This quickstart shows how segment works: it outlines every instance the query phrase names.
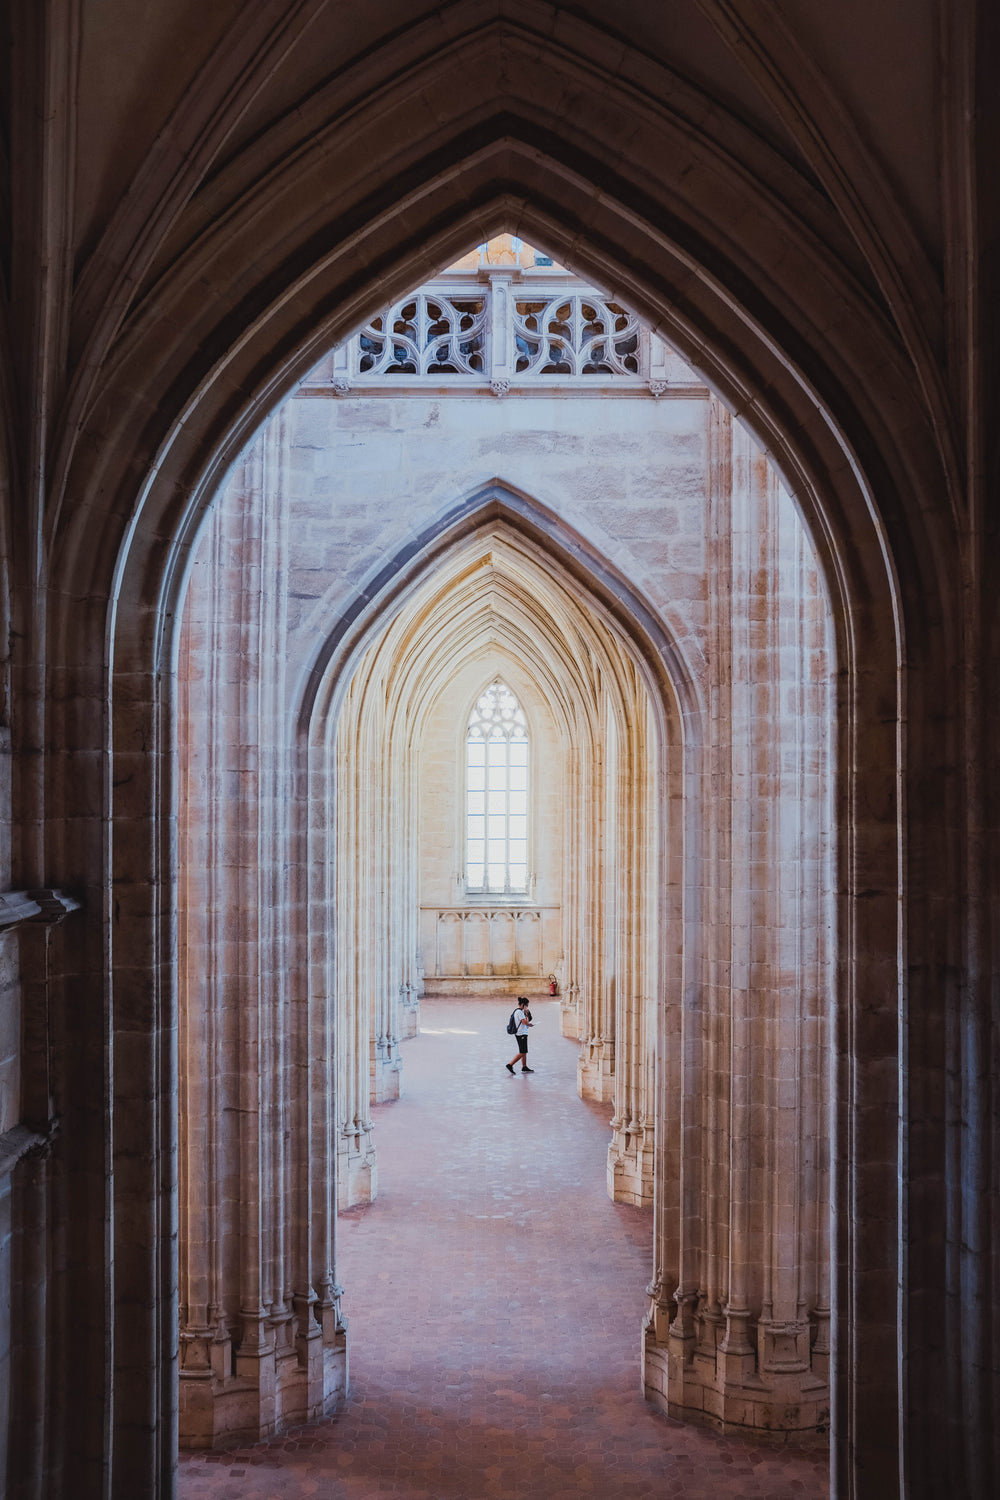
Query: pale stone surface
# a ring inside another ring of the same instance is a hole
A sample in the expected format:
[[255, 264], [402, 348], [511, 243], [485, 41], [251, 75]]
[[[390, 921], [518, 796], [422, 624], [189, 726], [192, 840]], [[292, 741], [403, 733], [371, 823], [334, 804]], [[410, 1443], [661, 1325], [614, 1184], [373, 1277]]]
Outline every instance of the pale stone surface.
[[[625, 380], [537, 390], [512, 378], [503, 409], [481, 389], [379, 386], [346, 395], [322, 380], [328, 361], [253, 441], [219, 503], [193, 562], [179, 666], [186, 699], [180, 734], [185, 879], [181, 1015], [220, 1038], [235, 1092], [256, 1076], [256, 1104], [233, 1133], [205, 1131], [205, 1113], [182, 1110], [183, 1159], [200, 1163], [183, 1196], [184, 1287], [206, 1256], [219, 1262], [210, 1299], [227, 1327], [277, 1272], [275, 1249], [301, 1213], [293, 1183], [283, 1202], [265, 1121], [295, 1117], [279, 1065], [301, 1045], [292, 995], [307, 992], [316, 1018], [335, 1016], [336, 1070], [317, 1106], [335, 1119], [337, 1204], [346, 1209], [375, 1197], [379, 1166], [370, 1106], [397, 1098], [405, 1083], [401, 1045], [420, 993], [538, 994], [557, 976], [564, 1032], [580, 1038], [579, 1092], [611, 1107], [607, 1184], [614, 1200], [655, 1209], [656, 1245], [644, 1380], [651, 1399], [731, 1425], [824, 1432], [830, 1402], [824, 1336], [829, 1313], [827, 1072], [830, 966], [832, 657], [828, 608], [804, 526], [762, 453], [689, 371], [655, 400]], [[530, 742], [529, 888], [523, 900], [475, 897], [464, 888], [464, 739], [473, 703], [499, 677], [524, 710]], [[360, 633], [337, 636], [339, 620], [371, 594], [393, 545], [411, 581]], [[631, 624], [570, 581], [566, 558], [585, 549], [603, 561]], [[259, 1420], [272, 1431], [286, 1376], [257, 1330], [249, 1365], [272, 1395]], [[658, 688], [634, 611], [652, 609], [678, 656]], [[432, 562], [421, 539], [462, 500], [471, 531]], [[206, 1208], [190, 1194], [241, 1203], [241, 1221], [194, 1231]], [[190, 1089], [215, 1089], [203, 1039], [183, 1052]], [[701, 736], [684, 733], [676, 708], [684, 691], [705, 708]], [[700, 945], [685, 946], [683, 909], [702, 902]], [[230, 1233], [241, 1270], [237, 1287], [216, 1244]], [[293, 874], [305, 856], [310, 893], [302, 904]], [[689, 788], [684, 838], [670, 807]], [[448, 305], [432, 288], [405, 309]], [[291, 769], [305, 755], [311, 770], [300, 794]], [[202, 913], [226, 913], [212, 936]], [[215, 745], [215, 781], [202, 761]]]
[[[51, 934], [22, 925], [9, 1031], [21, 1030], [18, 1125], [44, 1144], [10, 1166], [12, 1351], [7, 1488], [32, 1500], [171, 1495], [177, 1398], [177, 926], [176, 647], [185, 575], [199, 521], [249, 438], [316, 359], [389, 302], [498, 231], [529, 237], [646, 316], [746, 422], [798, 499], [830, 593], [836, 648], [836, 992], [831, 1021], [833, 1489], [851, 1497], [995, 1496], [1000, 1468], [996, 1315], [996, 1006], [998, 537], [990, 491], [997, 465], [995, 6], [717, 4], [558, 5], [542, 0], [339, 7], [268, 0], [253, 4], [13, 4], [3, 54], [5, 150], [0, 476], [0, 724], [11, 730], [12, 778], [0, 812], [3, 891], [72, 890], [86, 905]], [[671, 946], [668, 1053], [708, 1051], [689, 1031], [701, 1008], [703, 921], [718, 889], [684, 887], [684, 944]], [[680, 1159], [702, 1142], [679, 1076], [663, 1081], [677, 1129], [659, 1137], [668, 1266], [680, 1265], [679, 1225], [698, 1228]], [[333, 1018], [311, 992], [295, 991], [288, 1007], [313, 1011], [295, 1062], [298, 1105], [329, 1153], [320, 1076], [333, 1065]], [[772, 1030], [786, 1013], [782, 982], [752, 929], [732, 979], [722, 961], [708, 983], [740, 989], [745, 963], [770, 995]], [[701, 771], [663, 789], [672, 827], [697, 844]], [[307, 857], [290, 869], [296, 907], [324, 901]], [[692, 696], [679, 710], [687, 745], [712, 715]], [[739, 867], [757, 883], [767, 871], [767, 828], [745, 830], [766, 852]], [[294, 767], [297, 807], [316, 767]], [[716, 1036], [713, 1069], [723, 1076], [726, 1039]], [[697, 568], [676, 586], [697, 601]], [[730, 886], [738, 917], [755, 908]]]

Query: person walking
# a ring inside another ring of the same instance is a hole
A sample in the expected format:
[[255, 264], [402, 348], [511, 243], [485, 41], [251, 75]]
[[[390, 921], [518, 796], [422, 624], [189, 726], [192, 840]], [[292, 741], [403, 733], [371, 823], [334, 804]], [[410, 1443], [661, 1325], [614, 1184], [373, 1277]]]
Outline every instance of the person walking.
[[516, 1023], [515, 1030], [518, 1046], [518, 1052], [511, 1061], [506, 1064], [507, 1070], [513, 1075], [515, 1071], [515, 1065], [520, 1059], [522, 1073], [533, 1073], [534, 1070], [527, 1065], [528, 1037], [528, 1030], [533, 1024], [526, 997], [517, 997], [517, 1003], [513, 1018]]

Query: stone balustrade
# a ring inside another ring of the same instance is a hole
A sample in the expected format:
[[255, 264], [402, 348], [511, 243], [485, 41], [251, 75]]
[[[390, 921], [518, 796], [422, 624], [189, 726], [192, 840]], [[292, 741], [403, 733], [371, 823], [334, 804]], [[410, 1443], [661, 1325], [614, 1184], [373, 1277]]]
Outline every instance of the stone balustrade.
[[454, 271], [387, 306], [313, 369], [304, 388], [343, 394], [385, 385], [401, 390], [412, 384], [489, 388], [497, 398], [513, 393], [532, 394], [548, 384], [579, 389], [614, 386], [619, 394], [628, 389], [657, 398], [669, 388], [693, 384], [689, 366], [621, 304], [555, 267], [483, 267], [474, 272]]

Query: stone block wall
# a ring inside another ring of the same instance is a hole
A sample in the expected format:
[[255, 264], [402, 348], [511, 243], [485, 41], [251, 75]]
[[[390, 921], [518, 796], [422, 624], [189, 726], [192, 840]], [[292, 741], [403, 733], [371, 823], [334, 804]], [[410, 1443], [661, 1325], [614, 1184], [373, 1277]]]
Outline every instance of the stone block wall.
[[[377, 1149], [370, 1104], [398, 1096], [422, 986], [437, 979], [441, 913], [478, 920], [461, 888], [463, 732], [473, 698], [497, 674], [519, 695], [535, 734], [533, 896], [544, 938], [539, 967], [560, 977], [564, 1031], [581, 1039], [579, 1091], [611, 1106], [607, 1188], [614, 1199], [654, 1207], [656, 1253], [643, 1365], [650, 1399], [724, 1424], [822, 1435], [829, 1396], [828, 1094], [831, 672], [828, 608], [803, 526], [765, 457], [695, 379], [661, 395], [604, 393], [337, 392], [308, 382], [252, 442], [218, 502], [192, 567], [181, 650], [182, 1010], [182, 1297], [186, 1441], [216, 1442], [258, 1400], [262, 1432], [292, 1409], [335, 1401], [342, 1375], [313, 1375], [342, 1345], [334, 1255], [334, 1211], [377, 1193]], [[256, 1099], [239, 1128], [219, 1126], [218, 1100], [253, 1081]], [[324, 1330], [319, 1364], [298, 1346], [309, 1306]], [[298, 1065], [317, 1080], [297, 1115], [292, 1081]], [[301, 1292], [280, 1296], [298, 1242]], [[519, 974], [461, 977], [518, 991]]]

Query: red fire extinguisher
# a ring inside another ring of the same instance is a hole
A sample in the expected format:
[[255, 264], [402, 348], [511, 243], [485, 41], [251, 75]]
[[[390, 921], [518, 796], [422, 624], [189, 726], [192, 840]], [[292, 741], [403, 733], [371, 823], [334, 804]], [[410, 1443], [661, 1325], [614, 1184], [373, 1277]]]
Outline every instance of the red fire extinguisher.
[[548, 992], [550, 996], [555, 996], [558, 992], [557, 982], [554, 975], [549, 975]]

